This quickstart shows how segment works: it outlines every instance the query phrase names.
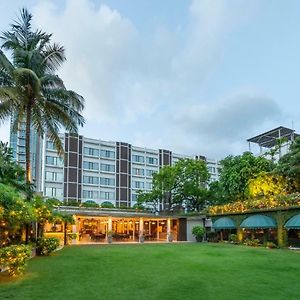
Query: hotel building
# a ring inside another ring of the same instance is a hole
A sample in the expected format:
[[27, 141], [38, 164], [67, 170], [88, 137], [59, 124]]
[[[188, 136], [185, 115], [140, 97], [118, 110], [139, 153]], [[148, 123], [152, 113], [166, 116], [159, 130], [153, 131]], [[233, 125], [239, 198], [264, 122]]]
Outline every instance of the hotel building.
[[[162, 149], [158, 150], [138, 147], [122, 142], [115, 142], [89, 138], [79, 135], [65, 133], [60, 136], [63, 143], [65, 154], [63, 158], [58, 155], [52, 142], [46, 139], [39, 139], [32, 133], [32, 146], [31, 150], [33, 174], [33, 180], [37, 190], [47, 197], [52, 197], [69, 202], [80, 202], [93, 201], [99, 204], [110, 202], [116, 207], [131, 207], [136, 203], [138, 190], [150, 191], [152, 187], [152, 178], [154, 173], [158, 172], [161, 167], [167, 165], [173, 165], [179, 160], [185, 158], [201, 159], [206, 161], [212, 180], [218, 180], [218, 161], [208, 159], [202, 156], [191, 156], [175, 154], [171, 151]], [[16, 134], [11, 134], [11, 144], [15, 160], [25, 166], [25, 135], [22, 129]]]

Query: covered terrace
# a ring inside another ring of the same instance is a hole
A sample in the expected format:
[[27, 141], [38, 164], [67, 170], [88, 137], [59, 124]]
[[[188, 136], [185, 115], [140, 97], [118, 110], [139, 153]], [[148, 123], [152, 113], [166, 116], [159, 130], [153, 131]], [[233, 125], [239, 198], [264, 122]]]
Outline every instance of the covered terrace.
[[[74, 220], [74, 224], [69, 224], [66, 228], [67, 234], [73, 241], [73, 243], [83, 244], [96, 243], [104, 243], [125, 242], [129, 243], [138, 242], [170, 242], [180, 240], [186, 240], [186, 219], [167, 215], [161, 216], [150, 213], [131, 210], [127, 210], [95, 208], [71, 207], [66, 206], [62, 207], [57, 207], [57, 211], [72, 215]], [[62, 239], [64, 234], [64, 226], [61, 224], [47, 224], [45, 228], [45, 236], [56, 236]]]

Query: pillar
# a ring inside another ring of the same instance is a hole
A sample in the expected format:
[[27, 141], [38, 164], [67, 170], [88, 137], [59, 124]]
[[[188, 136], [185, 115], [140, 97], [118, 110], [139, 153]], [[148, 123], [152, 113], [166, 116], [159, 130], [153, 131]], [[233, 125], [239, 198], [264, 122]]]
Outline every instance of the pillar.
[[159, 240], [159, 220], [157, 220], [157, 240]]
[[112, 217], [109, 217], [108, 220], [108, 233], [110, 233], [111, 235], [112, 231]]
[[108, 220], [107, 237], [107, 241], [110, 245], [112, 242], [112, 217], [109, 217]]
[[263, 246], [266, 246], [268, 238], [268, 229], [264, 229], [263, 232]]
[[171, 227], [171, 220], [169, 217], [167, 220], [167, 242], [171, 242], [172, 240], [171, 234], [172, 236]]
[[277, 239], [278, 247], [280, 247], [281, 248], [286, 246], [286, 233], [284, 227], [284, 219], [281, 211], [278, 211], [277, 214], [276, 218], [277, 220]]
[[237, 238], [239, 243], [242, 243], [243, 241], [243, 232], [242, 228], [238, 227], [237, 228]]
[[139, 242], [142, 243], [144, 242], [144, 225], [143, 218], [140, 218], [139, 223]]

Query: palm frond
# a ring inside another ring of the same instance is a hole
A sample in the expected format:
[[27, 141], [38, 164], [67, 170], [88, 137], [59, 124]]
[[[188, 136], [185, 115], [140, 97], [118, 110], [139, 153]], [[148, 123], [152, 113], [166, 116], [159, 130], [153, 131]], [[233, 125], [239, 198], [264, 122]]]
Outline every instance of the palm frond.
[[55, 43], [51, 45], [45, 45], [45, 49], [42, 54], [43, 56], [43, 60], [42, 64], [46, 66], [48, 70], [52, 72], [58, 69], [66, 59], [65, 55], [65, 51], [64, 47], [56, 43]]
[[51, 89], [65, 89], [64, 83], [62, 79], [58, 76], [53, 74], [46, 74], [40, 79], [41, 83], [42, 86], [44, 90]]
[[10, 61], [9, 61], [1, 49], [0, 50], [0, 68], [4, 70], [10, 75], [12, 74], [15, 68], [14, 67]]

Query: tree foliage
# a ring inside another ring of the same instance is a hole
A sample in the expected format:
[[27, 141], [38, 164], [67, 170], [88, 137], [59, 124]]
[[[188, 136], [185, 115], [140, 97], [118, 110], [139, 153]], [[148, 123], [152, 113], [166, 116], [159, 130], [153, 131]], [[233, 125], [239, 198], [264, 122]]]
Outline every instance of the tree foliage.
[[255, 157], [251, 152], [246, 152], [241, 155], [235, 156], [229, 156], [221, 161], [221, 170], [220, 177], [219, 181], [223, 191], [225, 197], [230, 201], [234, 201], [238, 199], [243, 200], [247, 199], [249, 193], [248, 186], [249, 180], [253, 179], [263, 172], [269, 172], [273, 170], [274, 166], [273, 162], [263, 157]]
[[25, 122], [26, 142], [25, 148], [26, 158], [26, 182], [31, 183], [30, 150], [30, 133], [33, 128], [40, 137], [47, 133], [49, 139], [53, 141], [59, 153], [63, 152], [62, 144], [58, 134], [61, 127], [63, 127], [68, 131], [77, 132], [77, 126], [84, 124], [84, 119], [81, 113], [84, 106], [84, 98], [73, 91], [67, 90], [63, 82], [55, 73], [65, 60], [65, 52], [64, 47], [56, 43], [51, 42], [52, 35], [38, 30], [33, 30], [31, 24], [32, 20], [32, 16], [26, 9], [22, 9], [19, 19], [12, 24], [10, 30], [3, 32], [1, 37], [2, 43], [1, 48], [11, 54], [12, 58], [12, 62], [8, 59], [2, 50], [0, 50], [0, 121], [3, 121], [12, 116], [14, 121], [12, 129], [15, 132], [19, 129], [22, 122]]
[[283, 177], [279, 175], [262, 172], [255, 178], [249, 180], [248, 185], [249, 197], [252, 198], [268, 198], [272, 196], [282, 195], [286, 195], [288, 192], [288, 186], [287, 182], [284, 177]]
[[173, 166], [163, 166], [158, 173], [153, 175], [153, 188], [151, 192], [140, 192], [138, 196], [138, 203], [140, 204], [144, 203], [151, 207], [156, 212], [161, 204], [163, 210], [170, 210], [176, 207], [181, 207], [192, 210], [201, 210], [205, 202], [205, 197], [207, 190], [206, 188], [209, 177], [209, 173], [205, 162], [200, 160], [182, 159]]
[[281, 157], [279, 160], [275, 170], [278, 174], [283, 176], [287, 181], [291, 192], [296, 192], [294, 191], [300, 192], [300, 138], [297, 138], [291, 145], [288, 153]]

